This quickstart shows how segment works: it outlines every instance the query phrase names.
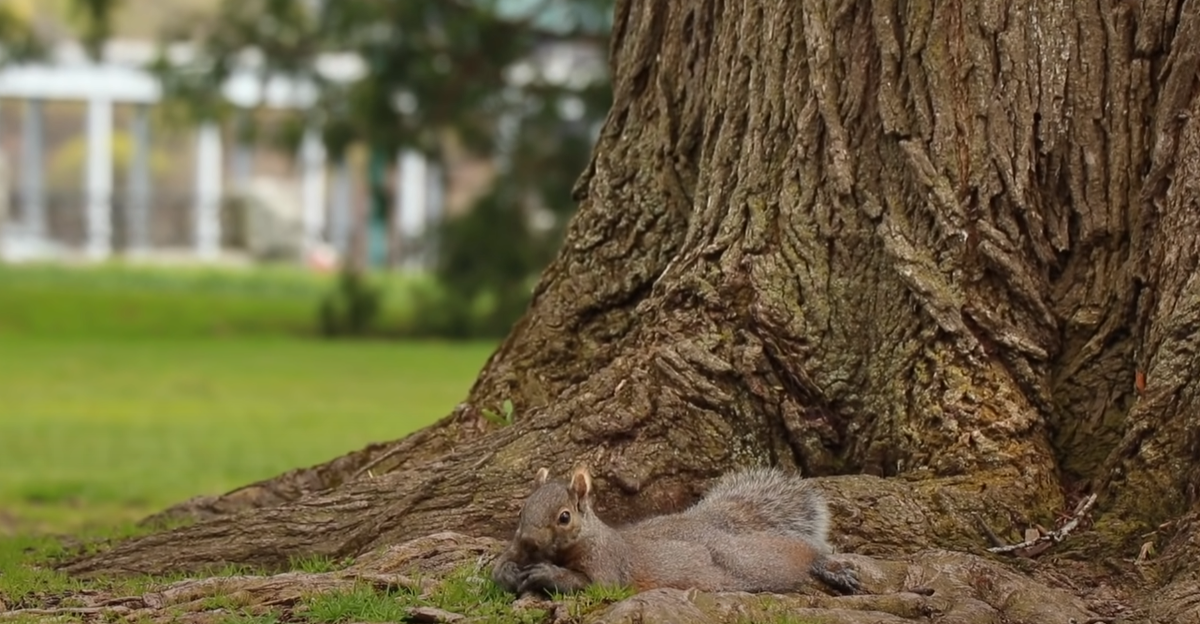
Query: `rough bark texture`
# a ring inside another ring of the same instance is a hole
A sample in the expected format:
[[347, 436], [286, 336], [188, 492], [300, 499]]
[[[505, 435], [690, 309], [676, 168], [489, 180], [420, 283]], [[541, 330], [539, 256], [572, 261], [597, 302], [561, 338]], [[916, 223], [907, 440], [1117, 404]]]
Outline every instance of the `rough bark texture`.
[[[601, 514], [618, 521], [684, 505], [730, 466], [760, 462], [794, 465], [813, 475], [862, 474], [879, 477], [834, 478], [836, 543], [891, 556], [930, 545], [981, 546], [975, 515], [1008, 537], [1036, 522], [1048, 527], [1070, 494], [1099, 491], [1096, 531], [1080, 545], [1092, 556], [1131, 560], [1148, 539], [1165, 554], [1149, 576], [1172, 597], [1197, 584], [1195, 525], [1177, 520], [1196, 507], [1200, 477], [1199, 356], [1200, 317], [1200, 3], [1194, 0], [1062, 1], [626, 0], [618, 2], [612, 48], [614, 105], [576, 194], [581, 207], [559, 256], [544, 274], [528, 313], [489, 362], [467, 400], [449, 418], [410, 438], [175, 511], [203, 521], [69, 564], [70, 572], [155, 571], [222, 561], [275, 564], [301, 552], [344, 556], [447, 528], [507, 537], [533, 471], [587, 462], [597, 472]], [[516, 404], [516, 425], [497, 429], [479, 415], [509, 398]], [[1184, 598], [1156, 603], [1165, 618], [1200, 617]]]
[[[617, 624], [621, 623], [738, 624], [795, 621], [829, 624], [984, 623], [1035, 624], [1096, 621], [1098, 614], [1112, 615], [1103, 600], [1075, 598], [1056, 581], [1043, 586], [997, 564], [972, 555], [936, 550], [914, 553], [906, 563], [846, 555], [844, 559], [856, 566], [870, 595], [830, 596], [815, 582], [788, 596], [735, 593], [707, 593], [659, 588], [610, 605], [584, 597], [566, 597], [560, 602], [528, 596], [510, 603], [486, 605], [486, 590], [467, 595], [462, 585], [444, 592], [455, 575], [467, 574], [468, 588], [483, 585], [488, 559], [503, 547], [502, 541], [443, 532], [365, 555], [344, 570], [315, 573], [289, 572], [272, 575], [248, 575], [180, 580], [136, 595], [115, 595], [102, 591], [74, 597], [69, 606], [49, 604], [33, 608], [23, 606], [7, 613], [0, 605], [0, 618], [57, 615], [88, 615], [129, 621], [217, 623], [229, 620], [231, 613], [273, 616], [285, 622], [304, 622], [308, 599], [316, 595], [368, 587], [393, 591], [391, 599], [407, 613], [407, 622], [495, 622], [510, 610], [525, 615], [519, 620], [558, 624]], [[457, 596], [450, 609], [430, 608], [428, 603], [443, 604], [448, 593]], [[544, 613], [531, 618], [533, 609]]]

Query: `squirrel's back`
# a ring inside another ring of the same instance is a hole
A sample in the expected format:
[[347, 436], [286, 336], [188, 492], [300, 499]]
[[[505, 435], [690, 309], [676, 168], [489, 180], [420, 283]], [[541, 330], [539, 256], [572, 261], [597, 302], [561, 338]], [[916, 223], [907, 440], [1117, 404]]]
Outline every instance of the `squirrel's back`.
[[743, 533], [753, 531], [777, 532], [802, 539], [811, 544], [818, 552], [825, 553], [831, 551], [828, 545], [829, 517], [827, 503], [821, 492], [806, 479], [775, 468], [750, 468], [729, 473], [719, 478], [704, 497], [684, 513], [730, 533]]

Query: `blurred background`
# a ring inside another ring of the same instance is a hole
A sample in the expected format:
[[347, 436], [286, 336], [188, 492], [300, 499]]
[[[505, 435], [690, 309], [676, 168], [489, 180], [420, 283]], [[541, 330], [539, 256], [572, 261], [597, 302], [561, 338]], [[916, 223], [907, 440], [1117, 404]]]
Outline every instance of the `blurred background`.
[[214, 494], [294, 468], [319, 463], [372, 442], [396, 439], [447, 414], [462, 399], [491, 351], [524, 310], [537, 277], [556, 251], [575, 206], [570, 190], [585, 166], [610, 99], [607, 52], [612, 0], [0, 0], [0, 534], [73, 530], [128, 521], [198, 494]]

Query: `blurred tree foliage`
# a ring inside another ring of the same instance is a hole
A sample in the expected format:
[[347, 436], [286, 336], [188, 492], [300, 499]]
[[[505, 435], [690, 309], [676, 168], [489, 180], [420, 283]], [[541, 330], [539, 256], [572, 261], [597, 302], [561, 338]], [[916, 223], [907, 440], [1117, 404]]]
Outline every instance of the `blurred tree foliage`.
[[[392, 160], [401, 148], [416, 149], [435, 162], [443, 162], [450, 143], [496, 163], [495, 185], [465, 215], [448, 220], [425, 243], [433, 251], [440, 288], [426, 299], [420, 332], [459, 335], [503, 335], [525, 308], [533, 281], [554, 253], [574, 206], [570, 187], [586, 165], [595, 132], [608, 108], [607, 43], [613, 0], [223, 0], [214, 20], [182, 20], [176, 32], [165, 34], [169, 41], [190, 40], [200, 53], [173, 60], [167, 46], [156, 67], [175, 111], [191, 118], [222, 118], [232, 113], [219, 90], [237, 66], [254, 66], [262, 77], [281, 75], [305, 79], [315, 86], [316, 106], [286, 123], [276, 140], [294, 151], [306, 124], [320, 124], [330, 159], [340, 162], [352, 146], [363, 145], [374, 158]], [[328, 67], [336, 63], [355, 69], [353, 79], [338, 79]], [[585, 62], [573, 69], [563, 63], [573, 57]], [[349, 297], [344, 286], [361, 282], [344, 279], [339, 297]], [[358, 261], [350, 261], [347, 269], [356, 272]], [[388, 210], [392, 202], [376, 202]]]
[[[38, 29], [38, 9], [45, 10], [45, 0], [0, 0], [0, 64], [23, 61], [37, 58], [46, 52], [49, 34]], [[125, 0], [60, 0], [60, 4], [53, 8], [63, 11], [71, 26], [90, 54], [95, 55], [111, 34], [113, 17]]]
[[0, 2], [0, 65], [10, 62], [22, 60], [40, 54], [42, 46], [36, 34], [33, 22], [33, 8], [30, 2]]
[[69, 0], [68, 4], [69, 16], [74, 24], [85, 47], [91, 55], [98, 56], [104, 43], [112, 34], [113, 16], [124, 0]]

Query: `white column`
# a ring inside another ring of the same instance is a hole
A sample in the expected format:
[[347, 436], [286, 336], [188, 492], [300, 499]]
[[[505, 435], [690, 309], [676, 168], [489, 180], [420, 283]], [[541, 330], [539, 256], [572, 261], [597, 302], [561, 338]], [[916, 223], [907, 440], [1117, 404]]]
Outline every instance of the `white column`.
[[36, 237], [46, 236], [47, 231], [44, 180], [43, 173], [44, 163], [43, 102], [36, 99], [25, 100], [21, 162], [21, 189], [24, 224], [30, 234]]
[[420, 263], [420, 259], [415, 252], [422, 246], [414, 244], [424, 232], [428, 199], [426, 183], [427, 177], [427, 163], [420, 153], [410, 150], [402, 150], [397, 159], [397, 181], [395, 226], [403, 246], [401, 264], [410, 268], [416, 268]]
[[319, 130], [311, 125], [305, 132], [302, 141], [300, 159], [302, 166], [302, 191], [303, 221], [306, 247], [322, 240], [325, 227], [326, 169], [326, 151]]
[[353, 188], [350, 168], [346, 157], [344, 156], [334, 164], [331, 183], [330, 220], [330, 240], [339, 255], [344, 257], [349, 253], [350, 241], [353, 224]]
[[397, 164], [398, 188], [396, 195], [397, 227], [406, 240], [419, 236], [424, 231], [427, 199], [426, 177], [427, 179], [426, 161], [419, 153], [409, 150], [403, 150], [399, 155]]
[[130, 132], [133, 144], [127, 183], [128, 189], [127, 224], [128, 252], [135, 255], [148, 251], [150, 244], [150, 211], [151, 203], [150, 158], [151, 154], [149, 106], [145, 104], [137, 104], [134, 108], [130, 124]]
[[197, 160], [195, 222], [196, 248], [198, 257], [208, 260], [217, 258], [220, 250], [220, 205], [223, 191], [222, 186], [222, 150], [220, 130], [214, 121], [205, 121], [199, 128], [197, 134]]
[[112, 248], [112, 203], [113, 181], [112, 121], [113, 107], [111, 100], [103, 98], [91, 98], [88, 104], [87, 121], [86, 182], [86, 204], [87, 254], [89, 258], [99, 260], [109, 256]]

